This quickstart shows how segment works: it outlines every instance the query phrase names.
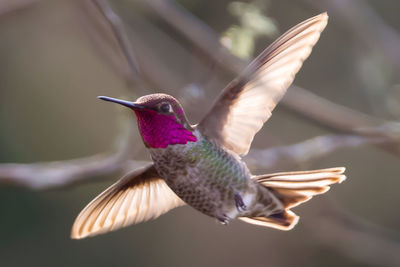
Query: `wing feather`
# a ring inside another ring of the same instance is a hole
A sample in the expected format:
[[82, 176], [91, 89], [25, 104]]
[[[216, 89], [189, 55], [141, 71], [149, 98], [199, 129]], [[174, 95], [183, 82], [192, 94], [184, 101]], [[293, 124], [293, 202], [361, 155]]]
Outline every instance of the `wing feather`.
[[302, 66], [303, 61], [307, 58], [327, 23], [328, 16], [325, 12], [297, 25], [284, 34], [267, 48], [246, 68], [242, 74], [225, 88], [211, 110], [200, 123], [198, 127], [204, 135], [240, 155], [247, 154], [254, 136], [261, 128], [271, 115], [272, 111], [283, 96], [287, 89], [293, 81], [296, 74]]
[[184, 203], [168, 186], [163, 179], [160, 178], [153, 165], [150, 165], [134, 171], [128, 174], [107, 189], [86, 206], [77, 217], [72, 228], [71, 234], [71, 238], [78, 239], [103, 233], [115, 230], [128, 225], [149, 220], [157, 217], [173, 208], [183, 205]]

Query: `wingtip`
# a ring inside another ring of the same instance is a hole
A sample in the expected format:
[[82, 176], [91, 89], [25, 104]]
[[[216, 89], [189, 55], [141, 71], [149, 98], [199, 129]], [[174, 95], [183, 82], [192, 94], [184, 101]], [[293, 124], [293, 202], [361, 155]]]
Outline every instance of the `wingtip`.
[[82, 239], [80, 237], [72, 235], [70, 235], [70, 239], [75, 240], [77, 240]]
[[[346, 168], [347, 167], [335, 167], [331, 168], [325, 169], [327, 172], [332, 172], [336, 174], [343, 174], [345, 172]], [[320, 170], [325, 170], [323, 169], [322, 169]]]
[[77, 240], [81, 239], [82, 237], [81, 238], [78, 234], [77, 236], [76, 234], [71, 232], [70, 237], [70, 239]]
[[329, 16], [327, 12], [326, 10], [325, 12], [321, 13], [318, 15], [317, 16], [317, 17], [321, 17], [322, 19], [326, 20], [330, 17]]
[[75, 225], [74, 225], [71, 230], [70, 237], [71, 239], [78, 240], [84, 238], [84, 236], [83, 236], [75, 229]]
[[327, 12], [323, 12], [309, 19], [311, 21], [316, 22], [319, 26], [319, 32], [322, 32], [325, 28], [327, 26], [329, 17]]
[[342, 174], [346, 171], [346, 167], [337, 167], [337, 171], [338, 170], [337, 172], [340, 174]]
[[322, 32], [325, 28], [327, 26], [329, 17], [327, 12], [324, 12], [317, 16], [318, 17], [321, 24], [320, 31]]
[[290, 210], [285, 211], [291, 216], [293, 216], [293, 220], [292, 222], [287, 229], [284, 230], [288, 231], [291, 230], [298, 224], [300, 217], [301, 216], [299, 216]]
[[339, 178], [338, 184], [339, 182], [339, 184], [343, 182], [347, 179], [346, 175], [340, 175]]
[[93, 233], [89, 232], [79, 232], [75, 229], [73, 228], [71, 231], [70, 235], [70, 239], [77, 240], [83, 239], [94, 236], [95, 235], [102, 234], [102, 232], [97, 232]]

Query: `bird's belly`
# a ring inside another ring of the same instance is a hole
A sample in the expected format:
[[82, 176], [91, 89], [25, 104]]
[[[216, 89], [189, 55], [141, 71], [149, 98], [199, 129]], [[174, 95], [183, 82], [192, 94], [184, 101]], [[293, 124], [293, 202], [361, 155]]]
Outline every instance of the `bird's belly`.
[[160, 175], [177, 195], [184, 201], [191, 206], [205, 214], [213, 217], [220, 218], [227, 216], [234, 219], [238, 214], [234, 198], [234, 194], [240, 194], [248, 205], [253, 201], [253, 194], [255, 191], [249, 178], [250, 176], [246, 166], [240, 162], [235, 162], [234, 158], [225, 157], [221, 159], [202, 155], [188, 156], [188, 153], [152, 153], [152, 157], [156, 168]]

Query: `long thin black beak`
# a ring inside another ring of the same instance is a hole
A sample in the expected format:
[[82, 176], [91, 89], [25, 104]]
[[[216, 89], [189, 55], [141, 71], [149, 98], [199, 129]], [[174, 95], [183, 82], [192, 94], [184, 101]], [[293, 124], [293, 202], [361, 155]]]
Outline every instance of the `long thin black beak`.
[[137, 104], [133, 102], [122, 100], [110, 97], [104, 96], [98, 96], [98, 100], [99, 99], [106, 101], [112, 102], [123, 105], [124, 106], [131, 108], [135, 110], [141, 110], [145, 108], [145, 106], [138, 104]]

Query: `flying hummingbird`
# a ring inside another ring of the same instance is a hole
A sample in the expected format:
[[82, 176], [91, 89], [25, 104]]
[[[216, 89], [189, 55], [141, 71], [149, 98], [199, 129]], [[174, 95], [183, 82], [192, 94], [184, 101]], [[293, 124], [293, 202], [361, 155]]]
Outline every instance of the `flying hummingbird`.
[[71, 237], [77, 239], [110, 231], [157, 217], [176, 207], [187, 204], [226, 225], [230, 220], [237, 218], [249, 223], [284, 230], [291, 230], [300, 218], [290, 209], [308, 200], [313, 196], [327, 191], [330, 185], [344, 180], [344, 167], [308, 171], [286, 172], [254, 176], [240, 157], [247, 154], [254, 136], [261, 128], [293, 80], [303, 61], [307, 58], [327, 23], [328, 17], [325, 12], [299, 24], [284, 34], [261, 53], [244, 71], [224, 89], [212, 108], [199, 124], [193, 126], [189, 123], [179, 102], [168, 94], [152, 94], [141, 97], [135, 102], [100, 96], [102, 100], [118, 103], [132, 109], [137, 118], [138, 127], [144, 143], [151, 155], [153, 163], [129, 173], [107, 189], [86, 206], [78, 216], [72, 228]]

